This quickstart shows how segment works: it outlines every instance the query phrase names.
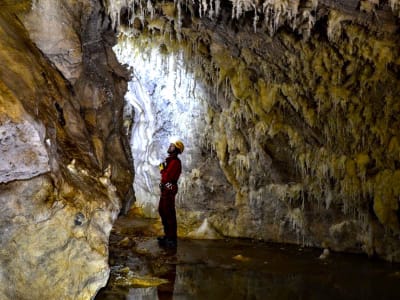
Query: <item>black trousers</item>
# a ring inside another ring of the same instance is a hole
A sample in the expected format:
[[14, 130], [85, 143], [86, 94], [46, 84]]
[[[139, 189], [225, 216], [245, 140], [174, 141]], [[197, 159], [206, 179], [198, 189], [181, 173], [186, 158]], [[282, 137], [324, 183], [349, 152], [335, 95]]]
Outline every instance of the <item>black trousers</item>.
[[175, 205], [175, 197], [178, 190], [170, 190], [162, 187], [158, 210], [160, 215], [166, 238], [177, 239], [177, 225]]

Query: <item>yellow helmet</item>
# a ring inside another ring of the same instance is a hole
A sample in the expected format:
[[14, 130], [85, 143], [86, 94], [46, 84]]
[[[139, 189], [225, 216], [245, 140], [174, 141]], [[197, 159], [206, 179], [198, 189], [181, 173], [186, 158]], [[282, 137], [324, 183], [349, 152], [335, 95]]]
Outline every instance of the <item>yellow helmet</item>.
[[184, 145], [182, 141], [178, 140], [178, 141], [173, 142], [174, 146], [178, 149], [179, 149], [179, 150], [181, 154], [184, 150]]

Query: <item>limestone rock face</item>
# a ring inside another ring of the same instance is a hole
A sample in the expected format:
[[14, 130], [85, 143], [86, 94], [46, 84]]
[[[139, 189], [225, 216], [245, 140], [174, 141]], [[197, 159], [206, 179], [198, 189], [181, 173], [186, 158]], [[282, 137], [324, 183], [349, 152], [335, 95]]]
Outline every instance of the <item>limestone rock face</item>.
[[81, 74], [83, 66], [82, 64], [83, 56], [79, 32], [81, 27], [80, 20], [81, 16], [91, 8], [88, 2], [74, 1], [42, 1], [32, 1], [31, 9], [24, 19], [24, 24], [29, 30], [30, 37], [71, 83], [75, 83]]
[[[229, 236], [258, 238], [271, 241], [293, 243], [329, 248], [338, 251], [363, 252], [390, 260], [400, 261], [398, 250], [400, 229], [399, 214], [399, 147], [398, 124], [399, 72], [398, 1], [286, 1], [212, 1], [206, 6], [203, 1], [165, 2], [149, 5], [122, 7], [113, 2], [109, 10], [121, 32], [120, 41], [134, 46], [136, 52], [144, 52], [149, 48], [159, 49], [160, 55], [181, 57], [188, 70], [197, 76], [198, 82], [209, 88], [204, 129], [195, 135], [202, 145], [188, 143], [186, 149], [190, 154], [180, 184], [178, 199], [180, 231], [183, 236], [199, 227], [205, 219], [221, 234]], [[142, 174], [136, 173], [136, 180], [143, 183]], [[159, 99], [152, 94], [151, 103]], [[190, 153], [192, 147], [201, 149]], [[186, 135], [183, 130], [176, 135]], [[194, 126], [188, 122], [185, 127]]]
[[126, 74], [114, 57], [111, 47], [114, 43], [113, 32], [108, 32], [107, 18], [102, 12], [101, 3], [94, 1], [2, 1], [0, 13], [0, 238], [0, 299], [92, 299], [99, 289], [106, 284], [109, 276], [108, 255], [108, 239], [111, 228], [125, 200], [132, 196], [132, 175], [129, 151], [125, 146], [122, 124], [123, 98], [126, 87]]
[[35, 124], [38, 127], [34, 122], [30, 123], [26, 121], [19, 123], [12, 123], [10, 120], [1, 125], [0, 130], [1, 142], [0, 178], [0, 182], [5, 182], [22, 179], [28, 179], [40, 174], [50, 171], [49, 162], [49, 157], [44, 144], [44, 128], [35, 128]]
[[3, 187], [0, 193], [0, 200], [2, 207], [2, 219], [0, 227], [2, 232], [1, 244], [2, 248], [0, 257], [1, 269], [1, 279], [0, 294], [3, 299], [90, 299], [107, 281], [109, 273], [107, 258], [107, 249], [108, 235], [111, 228], [110, 222], [116, 217], [116, 207], [113, 212], [105, 204], [103, 208], [98, 204], [82, 210], [57, 200], [59, 196], [54, 189], [54, 184], [50, 176], [42, 175], [26, 181], [14, 181]]

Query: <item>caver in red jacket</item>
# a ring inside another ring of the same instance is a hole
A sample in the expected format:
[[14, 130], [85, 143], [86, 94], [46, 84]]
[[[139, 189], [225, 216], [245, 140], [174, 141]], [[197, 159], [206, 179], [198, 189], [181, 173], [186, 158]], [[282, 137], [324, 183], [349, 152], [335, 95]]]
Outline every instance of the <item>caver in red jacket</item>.
[[169, 155], [166, 159], [161, 168], [161, 181], [160, 185], [161, 193], [158, 210], [160, 215], [164, 230], [165, 238], [176, 241], [177, 237], [177, 224], [175, 206], [175, 197], [177, 193], [178, 189], [177, 183], [182, 169], [180, 160], [177, 155], [181, 152], [175, 150], [172, 154], [170, 151], [171, 145], [168, 151]]

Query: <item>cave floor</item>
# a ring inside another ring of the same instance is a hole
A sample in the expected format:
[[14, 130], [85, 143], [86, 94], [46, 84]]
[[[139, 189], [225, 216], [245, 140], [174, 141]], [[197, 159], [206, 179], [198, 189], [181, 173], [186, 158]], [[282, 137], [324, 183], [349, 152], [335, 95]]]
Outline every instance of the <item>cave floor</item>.
[[248, 240], [236, 239], [212, 240], [199, 240], [179, 239], [177, 249], [167, 249], [159, 247], [156, 237], [161, 231], [160, 223], [154, 219], [147, 219], [136, 216], [122, 216], [116, 221], [110, 236], [110, 259], [111, 273], [108, 285], [97, 294], [96, 300], [123, 299], [271, 299], [390, 299], [399, 299], [400, 289], [400, 265], [375, 260], [359, 255], [332, 253], [325, 259], [320, 259], [321, 250], [290, 245], [274, 244]]

